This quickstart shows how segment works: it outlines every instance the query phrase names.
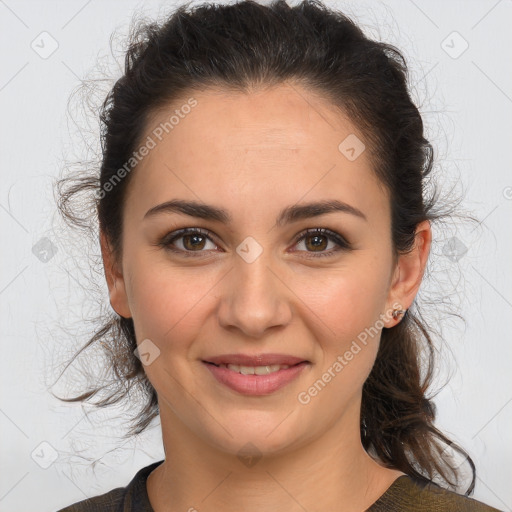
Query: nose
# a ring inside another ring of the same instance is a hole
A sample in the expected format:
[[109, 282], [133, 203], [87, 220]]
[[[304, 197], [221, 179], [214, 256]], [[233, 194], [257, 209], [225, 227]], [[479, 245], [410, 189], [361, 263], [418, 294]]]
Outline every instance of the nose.
[[291, 322], [292, 316], [291, 300], [293, 300], [293, 293], [290, 287], [286, 284], [288, 272], [273, 264], [264, 252], [252, 263], [237, 255], [234, 259], [234, 266], [224, 279], [220, 288], [221, 292], [217, 315], [219, 323], [223, 328], [230, 330], [237, 330], [248, 338], [261, 338], [269, 329], [283, 328]]

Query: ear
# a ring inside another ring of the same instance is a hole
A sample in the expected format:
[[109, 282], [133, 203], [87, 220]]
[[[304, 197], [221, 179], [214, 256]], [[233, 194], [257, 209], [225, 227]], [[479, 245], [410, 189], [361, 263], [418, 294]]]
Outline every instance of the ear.
[[387, 313], [385, 327], [392, 327], [401, 321], [402, 316], [394, 318], [388, 313], [396, 308], [403, 310], [409, 309], [420, 287], [430, 251], [432, 234], [431, 231], [430, 222], [427, 220], [419, 223], [416, 229], [414, 246], [411, 251], [405, 254], [400, 254], [397, 261], [388, 295], [386, 306]]
[[113, 309], [122, 317], [127, 318], [131, 318], [131, 312], [128, 303], [124, 278], [122, 274], [119, 270], [109, 243], [105, 234], [102, 230], [100, 233], [100, 242], [105, 276], [109, 291], [110, 303]]

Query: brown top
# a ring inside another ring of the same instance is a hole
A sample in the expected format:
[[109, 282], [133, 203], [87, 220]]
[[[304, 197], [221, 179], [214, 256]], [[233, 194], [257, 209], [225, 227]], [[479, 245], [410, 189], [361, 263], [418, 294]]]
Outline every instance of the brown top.
[[[433, 483], [426, 485], [406, 475], [402, 475], [396, 479], [380, 498], [369, 507], [366, 512], [503, 512], [473, 499], [442, 488]], [[154, 463], [139, 470], [129, 484], [125, 487], [116, 488], [104, 494], [78, 502], [58, 511], [59, 512], [154, 512], [148, 497], [146, 483], [149, 474], [164, 460]]]

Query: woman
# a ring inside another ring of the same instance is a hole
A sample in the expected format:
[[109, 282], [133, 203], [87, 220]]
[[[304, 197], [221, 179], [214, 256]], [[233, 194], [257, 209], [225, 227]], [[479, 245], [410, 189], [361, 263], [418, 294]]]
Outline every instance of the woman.
[[[61, 198], [61, 209], [74, 193], [95, 187], [103, 263], [115, 320], [90, 340], [89, 345], [112, 334], [111, 342], [102, 341], [122, 386], [137, 384], [147, 392], [147, 401], [133, 431], [139, 433], [159, 414], [166, 458], [140, 470], [127, 486], [67, 507], [62, 511], [232, 511], [328, 511], [497, 510], [468, 497], [474, 489], [475, 469], [471, 458], [434, 426], [435, 410], [426, 393], [432, 370], [432, 343], [428, 329], [411, 310], [428, 261], [432, 223], [440, 216], [435, 194], [428, 195], [425, 182], [432, 168], [432, 145], [424, 138], [422, 119], [407, 90], [406, 65], [397, 48], [368, 39], [351, 20], [313, 0], [291, 7], [282, 0], [266, 6], [247, 0], [231, 5], [182, 6], [162, 25], [141, 26], [127, 52], [125, 73], [112, 90], [103, 106], [103, 160], [98, 184], [88, 178]], [[453, 491], [459, 471], [446, 455], [448, 449], [465, 457], [474, 475], [465, 496]], [[70, 400], [86, 400], [95, 393], [90, 392]]]

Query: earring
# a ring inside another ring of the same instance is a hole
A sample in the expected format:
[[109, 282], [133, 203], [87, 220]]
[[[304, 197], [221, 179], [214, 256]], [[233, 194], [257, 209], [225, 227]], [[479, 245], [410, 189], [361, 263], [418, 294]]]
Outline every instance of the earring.
[[399, 317], [397, 316], [403, 315], [408, 311], [406, 310], [394, 309], [392, 313], [392, 317], [395, 319]]

